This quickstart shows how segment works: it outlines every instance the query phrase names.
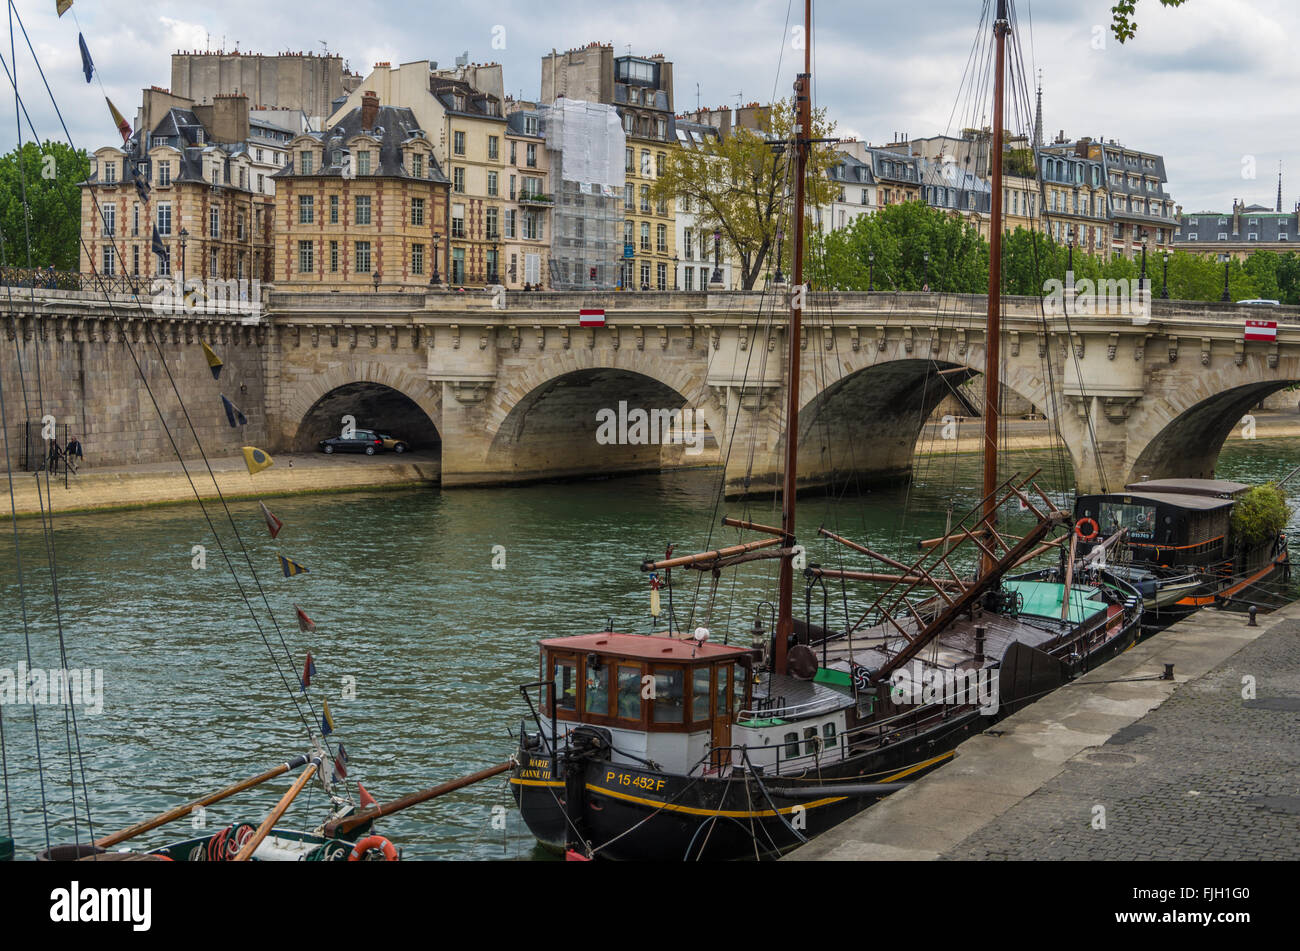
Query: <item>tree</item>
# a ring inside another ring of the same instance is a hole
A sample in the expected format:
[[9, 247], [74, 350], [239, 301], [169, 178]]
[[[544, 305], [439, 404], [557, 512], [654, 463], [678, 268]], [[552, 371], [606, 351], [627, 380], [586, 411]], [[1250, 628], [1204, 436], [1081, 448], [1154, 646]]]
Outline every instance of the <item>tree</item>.
[[[1137, 0], [1119, 0], [1112, 8], [1113, 19], [1111, 29], [1117, 40], [1122, 44], [1136, 35], [1137, 25], [1133, 18]], [[1187, 0], [1160, 0], [1161, 4], [1167, 7], [1179, 7]]]
[[[81, 191], [79, 184], [89, 176], [90, 162], [87, 153], [60, 142], [47, 142], [41, 145], [30, 142], [0, 158], [0, 240], [4, 241], [1, 263], [11, 266], [53, 267], [57, 270], [78, 271], [80, 262], [79, 241], [81, 222]], [[26, 197], [27, 215], [24, 221], [24, 190]]]
[[[793, 139], [794, 113], [791, 102], [784, 100], [773, 105], [756, 132], [746, 128], [734, 128], [727, 137], [706, 140], [701, 147], [672, 149], [663, 173], [652, 186], [653, 201], [686, 199], [694, 212], [700, 236], [719, 231], [727, 245], [734, 249], [740, 264], [742, 288], [752, 289], [777, 245], [777, 232], [784, 229], [789, 235], [794, 149], [777, 143]], [[809, 152], [805, 201], [810, 216], [812, 208], [829, 204], [837, 192], [827, 177], [827, 170], [839, 159], [830, 144], [816, 143]], [[827, 123], [825, 109], [818, 109], [813, 116], [811, 138], [829, 138], [834, 126]]]

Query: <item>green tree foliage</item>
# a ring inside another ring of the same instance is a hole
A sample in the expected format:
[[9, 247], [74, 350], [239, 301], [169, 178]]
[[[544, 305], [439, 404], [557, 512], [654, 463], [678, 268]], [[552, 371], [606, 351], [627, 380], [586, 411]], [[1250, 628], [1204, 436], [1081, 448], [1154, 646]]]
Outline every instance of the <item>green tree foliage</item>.
[[[1119, 0], [1112, 8], [1113, 19], [1111, 29], [1117, 40], [1122, 44], [1136, 35], [1137, 25], [1134, 18], [1137, 0]], [[1160, 0], [1161, 4], [1167, 7], [1179, 7], [1187, 0]]]
[[[81, 197], [79, 184], [89, 176], [90, 162], [87, 154], [64, 143], [47, 141], [43, 144], [27, 143], [0, 158], [0, 237], [3, 241], [3, 263], [12, 266], [53, 267], [57, 270], [74, 271], [79, 269], [79, 242]], [[27, 202], [27, 218], [24, 222], [24, 188]]]
[[869, 289], [870, 254], [874, 253], [874, 288], [918, 291], [928, 284], [932, 291], [951, 293], [987, 292], [988, 246], [972, 227], [960, 219], [920, 202], [908, 202], [884, 207], [874, 215], [859, 216], [850, 226], [810, 240], [809, 272], [815, 286], [852, 290]]
[[[707, 139], [700, 148], [672, 149], [664, 170], [651, 189], [652, 200], [674, 201], [685, 197], [696, 216], [696, 228], [701, 237], [720, 230], [724, 243], [734, 250], [740, 264], [742, 288], [752, 289], [778, 248], [778, 230], [791, 231], [787, 219], [793, 163], [791, 150], [775, 146], [776, 142], [793, 138], [794, 115], [792, 103], [787, 100], [775, 104], [757, 132], [739, 127], [720, 140]], [[806, 207], [810, 209], [829, 204], [836, 192], [826, 173], [839, 157], [830, 144], [815, 144], [809, 156]], [[834, 130], [822, 108], [813, 114], [811, 138], [828, 139]]]
[[1271, 540], [1286, 527], [1292, 512], [1280, 487], [1274, 483], [1251, 488], [1240, 496], [1235, 505], [1231, 522], [1231, 529], [1235, 538], [1246, 545], [1257, 545]]

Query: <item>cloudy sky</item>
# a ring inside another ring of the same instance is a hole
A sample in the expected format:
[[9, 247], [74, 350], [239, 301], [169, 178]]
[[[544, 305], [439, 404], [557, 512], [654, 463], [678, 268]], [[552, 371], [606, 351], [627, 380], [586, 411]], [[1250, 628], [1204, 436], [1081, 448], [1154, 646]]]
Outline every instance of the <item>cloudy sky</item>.
[[[53, 0], [20, 0], [17, 7], [76, 145], [93, 150], [116, 139], [102, 96], [105, 91], [132, 121], [144, 86], [170, 86], [170, 54], [179, 49], [239, 49], [246, 52], [321, 51], [323, 41], [364, 76], [376, 61], [432, 59], [447, 65], [466, 50], [473, 61], [502, 61], [508, 93], [531, 99], [539, 94], [541, 54], [600, 41], [642, 56], [662, 52], [674, 63], [677, 111], [704, 106], [788, 96], [798, 53], [791, 48], [789, 27], [802, 18], [802, 4], [781, 0], [530, 0], [489, 0], [477, 3], [322, 0], [306, 5], [229, 0], [217, 4], [158, 0], [81, 0], [60, 20]], [[1300, 202], [1300, 151], [1292, 88], [1300, 15], [1296, 0], [1191, 0], [1178, 10], [1139, 0], [1137, 37], [1121, 47], [1107, 31], [1112, 0], [1015, 0], [1027, 75], [1042, 70], [1046, 135], [1102, 137], [1165, 155], [1173, 198], [1190, 211], [1226, 208], [1237, 198], [1273, 206], [1279, 160], [1284, 163], [1284, 208]], [[881, 143], [903, 130], [916, 137], [944, 132], [981, 117], [983, 99], [962, 85], [985, 0], [822, 0], [816, 5], [815, 46], [816, 100], [837, 124], [837, 132]], [[65, 138], [20, 32], [16, 67], [20, 90], [41, 138]], [[90, 86], [81, 77], [77, 29], [83, 30], [100, 75]], [[4, 151], [17, 140], [11, 105], [0, 111]], [[6, 63], [10, 61], [8, 36], [0, 41]], [[494, 30], [505, 48], [493, 48]]]

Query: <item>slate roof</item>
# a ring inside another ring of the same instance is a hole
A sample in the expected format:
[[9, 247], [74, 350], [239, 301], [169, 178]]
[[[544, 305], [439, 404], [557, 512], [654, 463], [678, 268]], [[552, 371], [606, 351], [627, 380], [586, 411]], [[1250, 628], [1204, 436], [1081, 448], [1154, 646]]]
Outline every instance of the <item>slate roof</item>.
[[[374, 128], [367, 130], [362, 127], [362, 107], [354, 108], [324, 133], [305, 133], [323, 145], [322, 167], [313, 170], [312, 177], [342, 177], [342, 165], [333, 161], [335, 152], [348, 152], [347, 143], [353, 136], [364, 133], [379, 139], [379, 163], [371, 169], [370, 177], [415, 178], [402, 164], [401, 147], [414, 139], [427, 140], [412, 110], [406, 107], [382, 106], [377, 111]], [[417, 180], [443, 183], [450, 182], [431, 153], [428, 157], [430, 175]], [[291, 177], [297, 175], [291, 162], [273, 174], [273, 178]]]
[[[1179, 221], [1174, 240], [1176, 244], [1198, 245], [1219, 242], [1218, 234], [1227, 234], [1222, 243], [1250, 241], [1249, 234], [1257, 234], [1255, 241], [1262, 243], [1298, 240], [1300, 232], [1300, 216], [1293, 212], [1280, 214], [1270, 210], [1256, 211], [1248, 209], [1240, 215], [1240, 233], [1234, 233], [1234, 219], [1231, 212], [1202, 212], [1183, 216]], [[1190, 238], [1191, 234], [1197, 234], [1195, 241]]]

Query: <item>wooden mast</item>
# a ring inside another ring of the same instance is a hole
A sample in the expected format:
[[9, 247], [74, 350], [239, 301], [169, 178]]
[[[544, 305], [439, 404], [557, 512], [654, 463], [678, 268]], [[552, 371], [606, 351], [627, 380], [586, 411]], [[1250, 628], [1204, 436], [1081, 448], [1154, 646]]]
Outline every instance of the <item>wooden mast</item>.
[[[995, 524], [998, 459], [997, 449], [1000, 387], [1000, 328], [1002, 232], [1003, 151], [1005, 44], [1010, 27], [1007, 11], [1007, 0], [998, 0], [994, 29], [996, 48], [996, 65], [992, 141], [991, 220], [989, 274], [987, 304], [983, 471], [982, 492], [986, 500], [984, 515], [990, 528]], [[986, 552], [981, 559], [981, 575], [986, 574], [994, 569], [992, 556]]]
[[[805, 27], [804, 68], [795, 81], [796, 116], [794, 130], [795, 157], [794, 232], [790, 323], [787, 343], [789, 348], [785, 442], [786, 447], [782, 496], [782, 530], [784, 547], [793, 548], [795, 541], [797, 454], [802, 313], [806, 291], [803, 278], [803, 263], [805, 243], [805, 205], [804, 196], [808, 153], [811, 136], [811, 0], [804, 0]], [[788, 642], [793, 632], [793, 554], [780, 559], [778, 616], [773, 663], [774, 673], [786, 674]]]

